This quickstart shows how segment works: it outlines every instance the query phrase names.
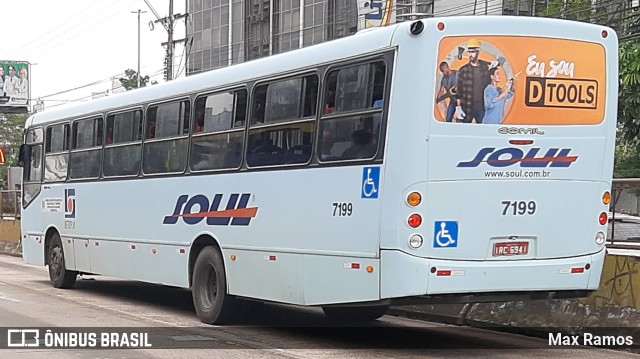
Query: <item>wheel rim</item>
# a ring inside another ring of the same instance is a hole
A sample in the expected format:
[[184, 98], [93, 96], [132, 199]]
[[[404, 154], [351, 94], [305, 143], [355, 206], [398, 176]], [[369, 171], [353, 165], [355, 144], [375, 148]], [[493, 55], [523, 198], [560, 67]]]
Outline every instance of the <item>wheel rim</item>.
[[214, 304], [217, 297], [217, 276], [214, 269], [212, 265], [209, 264], [203, 274], [203, 279], [201, 283], [200, 288], [202, 303], [203, 307], [207, 309], [212, 308]]
[[63, 255], [62, 250], [58, 245], [51, 250], [50, 262], [49, 264], [52, 272], [56, 278], [60, 277], [63, 267]]

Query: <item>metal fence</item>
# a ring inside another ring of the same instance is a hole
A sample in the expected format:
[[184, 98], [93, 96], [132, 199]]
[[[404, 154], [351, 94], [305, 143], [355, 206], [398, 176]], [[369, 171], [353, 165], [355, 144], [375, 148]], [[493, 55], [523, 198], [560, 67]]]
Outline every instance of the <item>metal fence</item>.
[[616, 208], [621, 195], [623, 191], [632, 192], [640, 191], [640, 178], [625, 178], [623, 179], [614, 179], [612, 186], [612, 199], [610, 207], [611, 216], [609, 220], [609, 228], [607, 238], [607, 249], [610, 254], [640, 256], [640, 217], [634, 216], [627, 216], [620, 210]]

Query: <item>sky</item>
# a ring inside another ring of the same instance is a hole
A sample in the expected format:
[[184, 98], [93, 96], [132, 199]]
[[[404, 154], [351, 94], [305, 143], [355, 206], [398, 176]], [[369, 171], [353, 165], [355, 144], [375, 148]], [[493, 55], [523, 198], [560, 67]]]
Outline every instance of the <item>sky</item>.
[[[165, 49], [160, 43], [167, 41], [168, 33], [161, 24], [156, 23], [152, 32], [148, 23], [157, 19], [144, 0], [22, 0], [12, 3], [14, 7], [13, 15], [9, 15], [4, 7], [2, 16], [3, 40], [0, 49], [0, 60], [31, 62], [30, 81], [32, 104], [41, 97], [48, 109], [75, 100], [89, 101], [93, 93], [103, 93], [113, 87], [110, 78], [115, 76], [122, 77], [126, 69], [138, 69], [138, 8], [147, 12], [140, 15], [140, 66], [142, 76], [149, 75], [153, 81], [163, 82], [163, 72]], [[169, 14], [169, 0], [148, 0], [161, 18]], [[174, 61], [176, 72], [184, 73], [183, 46], [176, 46]], [[178, 20], [175, 24], [174, 39], [182, 39], [185, 35], [185, 20]], [[185, 13], [185, 0], [174, 0], [174, 14]], [[76, 91], [62, 92], [76, 87]]]

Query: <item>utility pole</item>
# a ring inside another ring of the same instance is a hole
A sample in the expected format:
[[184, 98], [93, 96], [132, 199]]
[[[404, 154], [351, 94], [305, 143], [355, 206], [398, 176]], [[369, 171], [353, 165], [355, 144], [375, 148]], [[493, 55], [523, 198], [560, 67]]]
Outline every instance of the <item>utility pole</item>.
[[169, 0], [169, 12], [168, 19], [169, 25], [167, 47], [167, 65], [168, 69], [167, 76], [167, 80], [173, 80], [173, 60], [174, 54], [173, 31], [174, 27], [173, 8], [173, 0]]
[[141, 13], [146, 13], [146, 11], [142, 11], [141, 9], [136, 10], [138, 11], [133, 11], [130, 13], [137, 13], [138, 15], [138, 48], [137, 79], [137, 88], [141, 88], [140, 58], [140, 33], [141, 35], [140, 26]]
[[161, 44], [167, 48], [165, 59], [165, 79], [168, 81], [173, 79], [173, 61], [175, 44], [182, 42], [186, 42], [186, 38], [175, 40], [173, 38], [175, 21], [187, 17], [187, 14], [173, 14], [173, 0], [169, 0], [169, 14], [167, 17], [161, 18], [151, 5], [148, 0], [144, 0], [156, 17], [158, 19], [150, 23], [151, 29], [153, 31], [153, 23], [161, 23], [168, 33], [168, 41]]

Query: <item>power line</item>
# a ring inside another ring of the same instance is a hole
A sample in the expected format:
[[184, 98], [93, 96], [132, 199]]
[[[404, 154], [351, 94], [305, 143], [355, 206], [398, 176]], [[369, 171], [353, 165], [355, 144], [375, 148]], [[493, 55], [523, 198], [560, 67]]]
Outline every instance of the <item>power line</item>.
[[[71, 19], [77, 18], [83, 13], [87, 10], [93, 8], [95, 4], [89, 4], [87, 7], [66, 19], [61, 21], [59, 25], [47, 31], [43, 34], [38, 36], [34, 39], [25, 43], [18, 45], [19, 49], [23, 49], [34, 43], [43, 42], [47, 41], [47, 38], [54, 35], [56, 30], [66, 25], [71, 25]], [[18, 48], [14, 48], [7, 52], [12, 53], [18, 51]]]
[[122, 73], [106, 79], [104, 79], [95, 81], [88, 84], [83, 85], [79, 86], [69, 89], [63, 90], [58, 92], [43, 96], [38, 96], [38, 98], [42, 99], [73, 91], [79, 90], [84, 88], [96, 85], [107, 81], [112, 81], [110, 80], [114, 77], [125, 75]]
[[[109, 12], [107, 16], [98, 21], [94, 18], [85, 18], [87, 19], [80, 24], [89, 23], [89, 26], [81, 28], [75, 27], [77, 28], [70, 29], [59, 35], [64, 35], [74, 30], [71, 36], [57, 38], [56, 41], [52, 41], [48, 42], [45, 46], [36, 46], [23, 51], [23, 57], [29, 57], [24, 55], [32, 53], [36, 51], [39, 53], [45, 53], [49, 50], [53, 48], [57, 47], [61, 44], [69, 41], [81, 35], [86, 34], [88, 30], [97, 26], [111, 19], [121, 13], [131, 5], [125, 3], [123, 7], [118, 8], [113, 12]], [[113, 4], [112, 4], [107, 8], [113, 8]]]
[[[115, 78], [120, 78], [126, 75], [124, 74], [126, 73], [119, 73], [109, 77], [99, 80], [94, 81], [90, 83], [82, 85], [72, 88], [60, 91], [50, 94], [42, 96], [38, 96], [37, 98], [43, 99], [61, 94], [79, 90], [106, 82], [111, 81]], [[148, 67], [153, 65], [146, 65], [141, 68], [143, 68]]]
[[[74, 102], [85, 101], [89, 99], [93, 98], [94, 94], [89, 94], [91, 95], [86, 95], [82, 97], [70, 100], [66, 100], [48, 99], [46, 101], [64, 102], [63, 103], [51, 105], [47, 107], [49, 108], [59, 106]], [[149, 75], [151, 80], [152, 76], [153, 77], [163, 73], [164, 69], [160, 69], [153, 72]], [[112, 92], [124, 88], [123, 84], [119, 84], [109, 90]], [[75, 90], [76, 89], [64, 91], [62, 93], [63, 93]], [[49, 97], [54, 95], [48, 95]], [[44, 97], [40, 97], [41, 100]], [[90, 86], [87, 85], [83, 87]]]

